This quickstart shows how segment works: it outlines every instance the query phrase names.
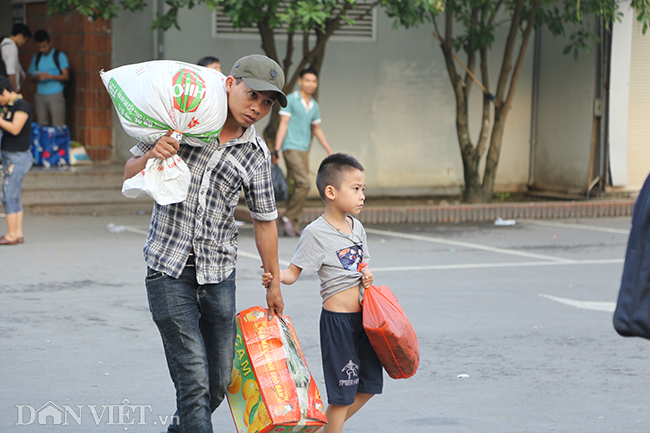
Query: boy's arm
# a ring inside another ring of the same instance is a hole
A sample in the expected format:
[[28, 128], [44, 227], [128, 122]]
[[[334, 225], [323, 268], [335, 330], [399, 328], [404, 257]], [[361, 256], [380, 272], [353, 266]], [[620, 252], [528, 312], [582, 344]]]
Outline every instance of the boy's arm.
[[[299, 277], [302, 271], [302, 269], [298, 267], [293, 264], [290, 264], [289, 268], [280, 271], [279, 279], [281, 283], [288, 285], [295, 283]], [[262, 285], [268, 289], [273, 278], [273, 274], [270, 272], [264, 272], [262, 276]]]
[[312, 124], [312, 132], [316, 137], [326, 151], [329, 156], [333, 153], [326, 139], [323, 131], [321, 127], [320, 128], [320, 123], [316, 124]]
[[298, 279], [302, 271], [302, 269], [291, 263], [287, 269], [282, 271], [282, 283], [288, 285], [295, 283]]
[[262, 221], [253, 219], [255, 239], [257, 248], [261, 258], [265, 272], [271, 273], [274, 277], [267, 288], [267, 293], [266, 297], [268, 308], [268, 320], [272, 320], [274, 313], [282, 315], [284, 306], [280, 286], [280, 272], [278, 258], [278, 243], [277, 226], [275, 220], [269, 221]]

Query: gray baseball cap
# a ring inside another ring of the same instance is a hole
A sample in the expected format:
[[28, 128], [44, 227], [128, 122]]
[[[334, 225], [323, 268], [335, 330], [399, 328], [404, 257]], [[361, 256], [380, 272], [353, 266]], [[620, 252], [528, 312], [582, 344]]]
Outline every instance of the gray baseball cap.
[[285, 80], [284, 73], [279, 65], [273, 60], [267, 56], [255, 54], [243, 57], [236, 61], [229, 74], [236, 78], [241, 78], [250, 89], [257, 91], [273, 91], [278, 93], [278, 100], [283, 108], [287, 106], [287, 99], [282, 90]]

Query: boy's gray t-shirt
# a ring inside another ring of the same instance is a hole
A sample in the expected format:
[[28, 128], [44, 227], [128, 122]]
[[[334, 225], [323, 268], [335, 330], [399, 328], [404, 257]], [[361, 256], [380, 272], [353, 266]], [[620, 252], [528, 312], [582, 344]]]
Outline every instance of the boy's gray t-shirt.
[[360, 285], [362, 275], [358, 267], [361, 262], [366, 261], [370, 258], [367, 246], [367, 236], [362, 224], [352, 217], [352, 234], [342, 233], [331, 225], [321, 216], [303, 230], [291, 263], [305, 271], [312, 273], [318, 273], [321, 283], [321, 294], [323, 301], [340, 292], [351, 288]]

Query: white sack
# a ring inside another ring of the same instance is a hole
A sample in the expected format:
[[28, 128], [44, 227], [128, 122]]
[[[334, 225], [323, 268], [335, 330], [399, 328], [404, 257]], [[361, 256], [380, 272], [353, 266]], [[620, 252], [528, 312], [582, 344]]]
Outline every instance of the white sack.
[[140, 141], [154, 143], [171, 128], [183, 135], [180, 141], [193, 146], [202, 146], [215, 142], [227, 116], [227, 95], [225, 87], [225, 76], [216, 70], [178, 61], [160, 60], [122, 66], [106, 72], [101, 71], [100, 76], [112, 99], [122, 125], [126, 133]]
[[145, 193], [152, 197], [159, 205], [166, 205], [181, 202], [187, 198], [191, 177], [190, 170], [182, 159], [177, 155], [163, 160], [154, 158], [148, 159], [145, 169], [134, 176], [124, 181], [122, 191], [123, 195], [129, 198], [136, 198]]

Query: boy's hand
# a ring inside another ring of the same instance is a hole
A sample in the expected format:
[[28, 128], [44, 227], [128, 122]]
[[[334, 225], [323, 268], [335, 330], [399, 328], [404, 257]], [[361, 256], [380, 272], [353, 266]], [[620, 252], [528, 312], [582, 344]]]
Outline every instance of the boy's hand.
[[374, 281], [374, 277], [372, 273], [367, 266], [366, 266], [361, 269], [362, 275], [363, 273], [362, 280], [362, 284], [364, 288], [367, 288], [372, 285]]
[[272, 273], [268, 272], [262, 274], [262, 285], [267, 289], [269, 288], [273, 277]]
[[[271, 282], [273, 279], [273, 274], [269, 272], [266, 272], [262, 274], [262, 285], [267, 289], [271, 288], [270, 287]], [[280, 284], [284, 279], [283, 270], [280, 270]]]

